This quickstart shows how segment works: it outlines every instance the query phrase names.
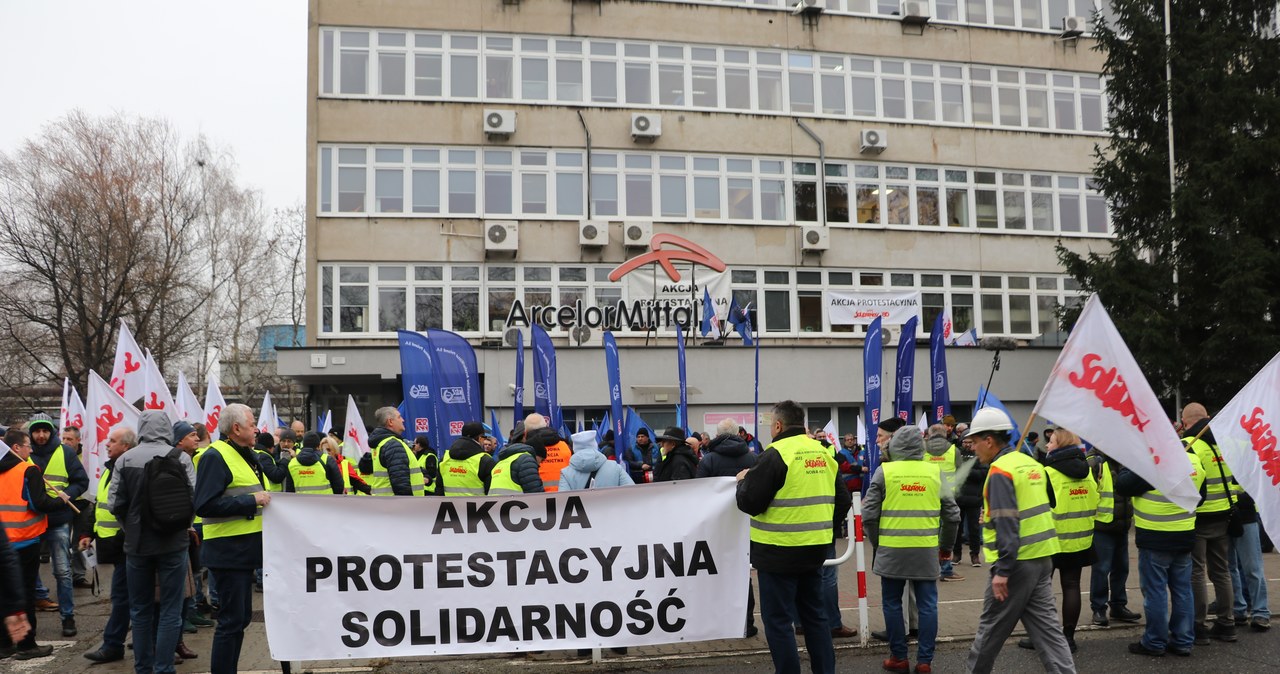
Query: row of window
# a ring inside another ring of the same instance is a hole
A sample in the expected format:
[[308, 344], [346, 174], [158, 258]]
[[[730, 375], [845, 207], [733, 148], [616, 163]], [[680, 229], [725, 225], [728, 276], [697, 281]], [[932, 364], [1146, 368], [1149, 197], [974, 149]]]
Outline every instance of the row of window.
[[[972, 228], [1069, 234], [1109, 234], [1107, 203], [1087, 176], [863, 162], [828, 161], [820, 188], [816, 162], [780, 158], [626, 152], [591, 153], [591, 216], [639, 218], [654, 220], [773, 224], [822, 221], [823, 211], [827, 224]], [[460, 217], [581, 218], [587, 215], [586, 155], [583, 151], [570, 150], [403, 146], [320, 146], [320, 214], [408, 215]]]
[[[608, 281], [611, 266], [388, 264], [335, 263], [320, 265], [320, 336], [393, 336], [398, 329], [444, 328], [475, 337], [500, 337], [513, 302], [518, 297], [527, 305], [609, 306], [640, 299], [627, 297], [622, 284]], [[752, 322], [764, 336], [810, 336], [864, 335], [863, 326], [831, 325], [822, 304], [823, 289], [896, 290], [921, 289], [923, 309], [919, 335], [926, 336], [937, 313], [950, 308], [957, 334], [976, 326], [981, 334], [1043, 339], [1052, 344], [1062, 342], [1055, 311], [1058, 307], [1083, 301], [1077, 284], [1067, 277], [869, 270], [801, 269], [730, 269], [731, 289], [739, 307], [752, 306]]]
[[1103, 78], [1094, 74], [799, 51], [574, 38], [327, 28], [321, 31], [321, 94], [346, 97], [540, 104], [550, 102], [602, 106], [713, 110], [910, 122], [945, 125], [975, 125], [1027, 130], [1099, 133], [1105, 128]]
[[[1111, 23], [1114, 12], [1110, 0], [973, 0], [920, 0], [928, 9], [928, 15], [935, 21], [993, 27], [1058, 32], [1062, 27], [1062, 18], [1070, 16], [1087, 18], [1087, 33], [1094, 29], [1093, 12], [1100, 11]], [[818, 0], [826, 12], [834, 13], [898, 18], [902, 12], [902, 0]], [[687, 4], [705, 4], [789, 10], [795, 5], [794, 0], [662, 0], [668, 2]]]

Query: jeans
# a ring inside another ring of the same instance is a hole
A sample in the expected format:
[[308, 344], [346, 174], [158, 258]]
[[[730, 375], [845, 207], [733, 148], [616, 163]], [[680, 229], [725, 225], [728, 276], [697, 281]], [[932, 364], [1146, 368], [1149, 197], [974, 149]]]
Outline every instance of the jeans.
[[1262, 562], [1262, 556], [1260, 544], [1259, 526], [1256, 522], [1243, 524], [1244, 536], [1232, 539], [1231, 567], [1234, 598], [1233, 610], [1236, 616], [1249, 616], [1253, 619], [1269, 619], [1268, 592]]
[[891, 655], [898, 659], [906, 659], [908, 655], [907, 638], [903, 620], [903, 597], [908, 581], [914, 589], [919, 619], [919, 632], [917, 648], [917, 662], [925, 665], [932, 662], [938, 625], [937, 598], [937, 582], [932, 580], [928, 581], [896, 579], [881, 577], [883, 611], [889, 639]]
[[71, 568], [70, 537], [70, 523], [48, 527], [40, 539], [47, 544], [52, 562], [53, 572], [55, 578], [60, 615], [64, 620], [74, 615], [73, 583]]
[[[824, 614], [821, 570], [815, 570], [799, 574], [784, 574], [757, 570], [760, 597], [761, 617], [776, 674], [799, 674], [801, 670], [795, 636], [790, 617], [790, 611], [796, 612], [804, 629], [805, 644], [810, 658], [810, 668], [813, 674], [835, 674], [835, 657], [831, 633]], [[211, 674], [224, 674], [215, 668]]]
[[1095, 612], [1106, 610], [1109, 604], [1112, 610], [1120, 608], [1127, 608], [1127, 593], [1125, 587], [1129, 573], [1128, 536], [1127, 532], [1123, 534], [1100, 532], [1095, 530], [1093, 537], [1093, 546], [1096, 558], [1091, 571], [1090, 596], [1090, 609]]
[[[1146, 628], [1141, 641], [1150, 650], [1164, 652], [1168, 646], [1188, 651], [1193, 647], [1195, 635], [1193, 621], [1194, 602], [1191, 587], [1191, 555], [1187, 553], [1175, 553], [1139, 548], [1140, 584], [1144, 600]], [[1172, 613], [1165, 608], [1171, 600]]]
[[[828, 623], [829, 629], [834, 630], [843, 627], [842, 619], [839, 604], [839, 595], [837, 574], [839, 565], [823, 566], [821, 573], [824, 608], [824, 613]], [[837, 557], [834, 541], [827, 549], [827, 559], [833, 559]]]
[[951, 558], [940, 562], [940, 576], [947, 577], [955, 575]]
[[125, 648], [125, 642], [130, 626], [130, 599], [128, 589], [126, 562], [122, 561], [114, 566], [111, 579], [110, 594], [111, 610], [103, 632], [103, 649], [107, 651], [123, 653]]
[[251, 622], [254, 574], [252, 569], [232, 569], [210, 568], [210, 573], [218, 589], [220, 607], [211, 650], [210, 661], [210, 674], [235, 674], [238, 670], [238, 664], [244, 637], [244, 631]]
[[[188, 560], [186, 547], [173, 552], [151, 555], [128, 555], [126, 559], [130, 604], [130, 615], [133, 625], [135, 674], [168, 674], [174, 672], [174, 656], [177, 643], [181, 639], [182, 621], [181, 614]], [[157, 611], [157, 593], [159, 598]]]

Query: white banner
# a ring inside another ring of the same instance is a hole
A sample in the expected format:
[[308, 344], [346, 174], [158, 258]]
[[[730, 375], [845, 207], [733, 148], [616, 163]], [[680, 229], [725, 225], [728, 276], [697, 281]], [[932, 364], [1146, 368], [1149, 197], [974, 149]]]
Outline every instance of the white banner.
[[718, 315], [723, 321], [727, 316], [729, 300], [731, 296], [729, 272], [717, 272], [704, 266], [695, 266], [691, 283], [689, 266], [674, 262], [681, 279], [673, 282], [660, 267], [652, 266], [639, 268], [626, 274], [620, 281], [624, 286], [623, 299], [629, 302], [659, 300], [674, 306], [700, 307], [703, 299], [704, 288], [708, 290]]
[[823, 303], [831, 325], [869, 325], [877, 318], [881, 318], [884, 325], [904, 324], [909, 318], [921, 316], [921, 299], [922, 295], [921, 291], [883, 292], [828, 290], [823, 292]]
[[[1280, 454], [1277, 450], [1276, 423], [1280, 421], [1280, 355], [1276, 355], [1211, 421], [1209, 425], [1222, 457], [1230, 468], [1234, 478], [1254, 499], [1264, 527], [1270, 532], [1280, 531], [1280, 461]], [[1216, 468], [1206, 467], [1206, 478], [1216, 477]]]
[[[734, 479], [708, 479], [594, 490], [479, 498], [406, 497], [353, 499], [320, 495], [276, 494], [264, 512], [264, 602], [269, 651], [274, 660], [324, 660], [631, 646], [736, 638], [743, 634], [748, 576], [748, 518], [736, 509]], [[663, 513], [653, 517], [636, 517], [636, 513]]]

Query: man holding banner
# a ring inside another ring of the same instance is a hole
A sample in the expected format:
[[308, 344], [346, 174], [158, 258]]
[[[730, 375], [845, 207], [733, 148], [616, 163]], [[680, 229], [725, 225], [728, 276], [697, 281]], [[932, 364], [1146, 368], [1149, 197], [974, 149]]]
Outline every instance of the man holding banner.
[[813, 672], [830, 674], [835, 672], [835, 655], [830, 631], [824, 612], [821, 570], [834, 535], [832, 523], [836, 513], [845, 511], [851, 502], [846, 489], [836, 489], [839, 473], [832, 452], [805, 434], [803, 409], [793, 401], [783, 401], [773, 407], [772, 440], [753, 468], [738, 473], [737, 502], [739, 510], [751, 516], [751, 562], [756, 568], [760, 586], [761, 616], [776, 673], [799, 673], [800, 665], [790, 614], [799, 615]]
[[372, 496], [408, 495], [421, 496], [425, 494], [425, 483], [422, 471], [418, 469], [417, 462], [411, 449], [400, 436], [404, 430], [404, 420], [397, 408], [388, 406], [375, 410], [375, 422], [378, 427], [370, 434], [369, 443], [372, 448], [372, 476], [369, 481]]

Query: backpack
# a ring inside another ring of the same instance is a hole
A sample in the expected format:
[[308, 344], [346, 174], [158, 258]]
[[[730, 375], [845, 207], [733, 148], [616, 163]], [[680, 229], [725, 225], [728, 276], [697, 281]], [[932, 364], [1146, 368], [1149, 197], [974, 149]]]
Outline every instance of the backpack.
[[152, 529], [162, 534], [172, 534], [190, 527], [194, 516], [193, 491], [187, 477], [187, 473], [179, 458], [183, 450], [175, 448], [166, 455], [153, 457], [145, 464], [142, 494], [142, 509], [143, 521]]

